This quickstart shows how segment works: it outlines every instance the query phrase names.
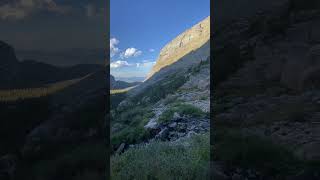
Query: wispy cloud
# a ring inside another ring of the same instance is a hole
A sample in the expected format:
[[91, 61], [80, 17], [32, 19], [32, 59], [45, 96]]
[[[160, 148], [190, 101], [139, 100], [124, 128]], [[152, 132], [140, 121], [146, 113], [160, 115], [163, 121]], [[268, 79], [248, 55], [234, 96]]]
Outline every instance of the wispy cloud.
[[114, 69], [128, 66], [132, 66], [132, 64], [130, 64], [126, 61], [125, 61], [117, 60], [119, 61], [111, 62], [110, 67], [110, 68]]
[[151, 48], [150, 50], [149, 48], [149, 52], [154, 52], [155, 50]]
[[5, 3], [3, 3], [0, 7], [0, 18], [3, 20], [19, 20], [29, 16], [37, 12], [41, 11], [45, 11], [53, 13], [62, 14], [63, 14], [67, 13], [70, 9], [70, 7], [61, 5], [59, 5], [53, 0], [16, 0], [18, 1], [13, 1]]
[[119, 49], [120, 48], [116, 47], [119, 43], [119, 40], [115, 38], [111, 38], [110, 41], [110, 57], [112, 57], [116, 55], [119, 51]]
[[146, 68], [151, 67], [157, 62], [154, 61], [144, 60], [140, 63], [136, 63], [136, 67], [138, 67], [138, 68], [142, 67]]
[[136, 57], [142, 54], [142, 51], [139, 50], [135, 48], [129, 48], [127, 49], [123, 52], [120, 54], [120, 56], [123, 60], [125, 58]]

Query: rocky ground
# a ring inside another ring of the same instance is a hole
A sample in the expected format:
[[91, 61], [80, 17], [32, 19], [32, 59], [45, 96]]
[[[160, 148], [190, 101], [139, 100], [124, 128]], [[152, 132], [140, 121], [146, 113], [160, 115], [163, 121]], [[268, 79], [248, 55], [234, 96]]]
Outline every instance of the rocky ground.
[[[320, 141], [318, 135], [320, 131], [319, 102], [320, 97], [319, 90], [320, 65], [319, 46], [320, 10], [311, 8], [296, 10], [289, 8], [289, 3], [282, 3], [271, 11], [263, 11], [247, 18], [234, 20], [233, 28], [225, 27], [216, 32], [216, 48], [213, 50], [217, 57], [215, 60], [217, 65], [226, 71], [218, 71], [214, 78], [217, 84], [213, 93], [215, 98], [213, 104], [214, 120], [216, 130], [224, 129], [228, 132], [240, 131], [243, 136], [248, 135], [270, 140], [274, 144], [285, 148], [297, 158], [300, 164], [320, 161], [319, 147]], [[314, 170], [310, 170], [308, 165], [287, 172], [283, 174], [284, 170], [272, 175], [265, 172], [267, 165], [261, 168], [247, 167], [243, 165], [231, 165], [217, 155], [216, 162], [214, 162], [216, 175], [221, 179], [319, 179], [319, 174]], [[227, 146], [217, 139], [216, 147], [217, 151]], [[242, 149], [239, 153], [244, 153], [249, 150]], [[226, 55], [228, 51], [234, 55]], [[231, 68], [227, 71], [226, 65]], [[257, 159], [265, 155], [261, 154]], [[296, 166], [292, 162], [290, 166]], [[224, 61], [221, 65], [219, 61]], [[311, 169], [316, 168], [316, 164]], [[220, 30], [223, 34], [219, 34]]]
[[[144, 126], [145, 130], [150, 131], [151, 135], [148, 139], [143, 142], [142, 145], [156, 140], [165, 141], [179, 141], [180, 139], [184, 139], [196, 134], [202, 134], [210, 131], [210, 119], [209, 115], [210, 111], [210, 74], [209, 76], [210, 69], [210, 65], [208, 62], [201, 65], [196, 66], [193, 70], [189, 72], [187, 80], [183, 85], [177, 89], [174, 93], [166, 95], [166, 97], [153, 104], [151, 108], [154, 115], [148, 120]], [[181, 113], [173, 111], [173, 116], [169, 118], [166, 122], [159, 122], [159, 119], [166, 111], [174, 109], [174, 106], [177, 102], [183, 105], [188, 105], [199, 110], [205, 115], [201, 117], [194, 117], [191, 115]], [[133, 147], [137, 145], [135, 144], [124, 144], [118, 148], [117, 152], [123, 152], [124, 147]], [[119, 110], [123, 106], [128, 105], [126, 99], [121, 102], [118, 108]], [[141, 145], [141, 143], [137, 144]]]

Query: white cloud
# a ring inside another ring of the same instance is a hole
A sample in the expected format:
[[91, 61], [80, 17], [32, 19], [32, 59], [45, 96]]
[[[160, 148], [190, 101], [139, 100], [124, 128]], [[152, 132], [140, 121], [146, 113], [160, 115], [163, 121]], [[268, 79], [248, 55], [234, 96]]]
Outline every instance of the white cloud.
[[149, 49], [149, 52], [154, 52], [156, 50], [153, 49]]
[[118, 68], [127, 66], [131, 66], [133, 64], [129, 64], [127, 61], [123, 61], [119, 60], [118, 61], [112, 62], [111, 61], [110, 68], [115, 69], [113, 68]]
[[110, 57], [112, 57], [118, 53], [119, 52], [119, 48], [115, 46], [119, 44], [119, 40], [118, 40], [115, 38], [111, 38], [110, 41]]
[[142, 51], [139, 50], [135, 48], [129, 48], [127, 49], [123, 52], [120, 54], [120, 56], [122, 59], [132, 57], [136, 57], [142, 54]]
[[66, 6], [62, 6], [57, 4], [54, 0], [19, 0], [15, 1], [12, 1], [1, 5], [0, 8], [0, 18], [4, 20], [11, 20], [11, 19], [15, 20], [19, 20], [29, 16], [37, 12], [44, 10], [48, 12], [60, 14], [64, 14], [70, 10], [70, 8]]
[[156, 62], [155, 61], [143, 60], [142, 63], [136, 63], [136, 66], [137, 68], [142, 67], [146, 68], [147, 67], [152, 67]]

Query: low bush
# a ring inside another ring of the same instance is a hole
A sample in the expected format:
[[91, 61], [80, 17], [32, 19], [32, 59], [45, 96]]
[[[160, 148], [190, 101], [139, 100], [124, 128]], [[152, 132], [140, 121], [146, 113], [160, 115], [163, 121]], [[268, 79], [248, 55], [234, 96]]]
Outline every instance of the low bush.
[[143, 127], [146, 125], [150, 118], [154, 116], [154, 114], [150, 108], [146, 107], [137, 106], [137, 107], [124, 111], [121, 113], [114, 115], [116, 116], [112, 118], [112, 120], [111, 124], [119, 123], [123, 125], [122, 129], [116, 132], [111, 132], [111, 142], [113, 146], [116, 146], [123, 142], [128, 144], [137, 143], [144, 140], [144, 139], [148, 138], [149, 134], [149, 132]]
[[222, 130], [224, 129], [217, 130], [214, 134], [215, 147], [214, 148], [214, 160], [226, 162], [228, 166], [232, 167], [253, 168], [261, 171], [264, 175], [285, 174], [295, 173], [298, 167], [297, 165], [301, 164], [297, 158], [293, 154], [293, 153], [284, 147], [276, 144], [267, 139], [260, 138], [256, 136], [250, 135], [245, 135], [238, 131], [229, 129]]
[[161, 114], [158, 120], [159, 123], [164, 123], [168, 122], [172, 119], [175, 112], [176, 112], [180, 115], [186, 115], [192, 117], [199, 118], [204, 117], [207, 115], [202, 110], [198, 108], [188, 104], [177, 103], [173, 103], [166, 111]]
[[111, 157], [111, 179], [115, 180], [120, 179], [132, 179], [147, 180], [151, 179], [166, 180], [175, 179], [179, 180], [192, 179], [209, 179], [209, 167], [210, 156], [209, 133], [196, 136], [192, 138], [185, 140], [185, 142], [175, 144], [168, 142], [153, 142], [145, 146], [143, 146], [132, 148], [120, 155], [115, 155]]
[[58, 179], [63, 180], [75, 180], [79, 178], [76, 178], [81, 176], [85, 177], [89, 177], [93, 180], [96, 180], [106, 178], [105, 175], [106, 162], [105, 161], [107, 158], [107, 149], [106, 145], [102, 144], [85, 144], [77, 147], [60, 155], [57, 155], [56, 159], [48, 160], [43, 160], [39, 162], [32, 167], [32, 171], [33, 177], [32, 179], [37, 180], [45, 179], [50, 180]]
[[[183, 75], [175, 74], [174, 74], [167, 77], [163, 80], [152, 86], [148, 88], [138, 95], [132, 98], [132, 101], [137, 103], [138, 102], [142, 103], [143, 104], [151, 104], [155, 103], [164, 98], [169, 94], [176, 92], [178, 88], [182, 86], [188, 79], [188, 78]], [[148, 97], [148, 102], [142, 102], [141, 100], [145, 98], [146, 97]]]

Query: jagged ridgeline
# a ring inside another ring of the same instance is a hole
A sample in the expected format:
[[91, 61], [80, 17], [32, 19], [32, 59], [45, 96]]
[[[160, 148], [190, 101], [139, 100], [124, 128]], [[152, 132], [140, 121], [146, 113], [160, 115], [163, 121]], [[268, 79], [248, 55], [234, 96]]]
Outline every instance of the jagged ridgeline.
[[[111, 93], [111, 143], [112, 147], [111, 168], [112, 179], [171, 179], [174, 177], [181, 177], [181, 179], [209, 179], [209, 134], [210, 120], [209, 121], [210, 104], [210, 16], [203, 20], [179, 35], [162, 48], [159, 56], [147, 79], [142, 83], [132, 88], [127, 88], [116, 93]], [[184, 145], [189, 143], [189, 147]], [[139, 171], [143, 168], [143, 172]]]

